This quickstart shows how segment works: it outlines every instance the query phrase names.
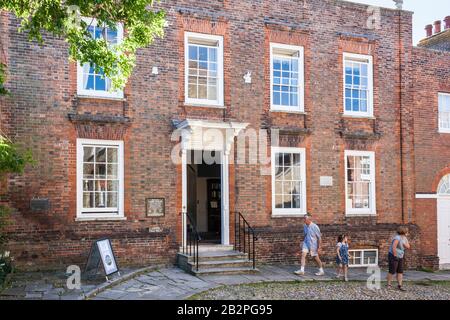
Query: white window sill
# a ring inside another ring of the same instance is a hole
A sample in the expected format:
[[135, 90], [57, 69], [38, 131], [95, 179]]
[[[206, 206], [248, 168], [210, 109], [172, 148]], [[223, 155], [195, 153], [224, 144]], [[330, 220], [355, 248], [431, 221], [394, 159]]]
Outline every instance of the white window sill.
[[270, 112], [277, 113], [286, 113], [299, 114], [306, 115], [307, 113], [303, 111], [297, 110], [290, 110], [276, 109], [272, 109], [271, 107]]
[[74, 219], [76, 222], [95, 221], [124, 221], [128, 219], [125, 217], [78, 217]]
[[306, 214], [292, 214], [284, 213], [286, 214], [278, 213], [273, 213], [272, 216], [272, 218], [304, 218]]
[[438, 133], [449, 134], [450, 133], [450, 129], [439, 129]]
[[363, 213], [345, 213], [346, 217], [375, 217], [378, 215], [375, 213], [365, 213], [361, 212]]
[[377, 118], [372, 115], [359, 115], [345, 114], [341, 114], [343, 118], [348, 118], [365, 119], [371, 119], [373, 120]]
[[91, 94], [77, 94], [77, 97], [83, 99], [96, 99], [111, 100], [122, 101], [126, 101], [126, 99], [122, 96], [123, 97], [115, 96], [107, 96]]
[[223, 105], [219, 105], [212, 103], [213, 104], [203, 103], [186, 102], [185, 100], [184, 104], [185, 106], [194, 107], [211, 108], [221, 109], [225, 109], [225, 106]]

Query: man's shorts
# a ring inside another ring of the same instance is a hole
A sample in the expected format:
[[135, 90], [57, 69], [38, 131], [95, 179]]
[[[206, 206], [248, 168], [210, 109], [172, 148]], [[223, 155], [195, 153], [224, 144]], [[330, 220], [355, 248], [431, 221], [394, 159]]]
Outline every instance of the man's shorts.
[[310, 257], [314, 257], [318, 256], [318, 253], [317, 248], [308, 246], [305, 244], [303, 244], [302, 248], [302, 252], [308, 254], [308, 253], [312, 256]]
[[394, 256], [393, 254], [389, 253], [388, 257], [389, 267], [389, 272], [391, 275], [398, 274], [403, 274], [404, 263], [404, 259], [402, 258], [400, 259]]

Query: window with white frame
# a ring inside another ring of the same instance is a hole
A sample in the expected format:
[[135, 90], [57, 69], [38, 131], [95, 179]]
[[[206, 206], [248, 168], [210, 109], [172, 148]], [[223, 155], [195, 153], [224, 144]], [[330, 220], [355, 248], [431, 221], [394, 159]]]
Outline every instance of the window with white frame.
[[78, 218], [98, 218], [123, 217], [124, 213], [123, 201], [124, 197], [123, 154], [123, 141], [77, 139], [77, 214]]
[[375, 201], [375, 165], [374, 152], [356, 151], [345, 151], [345, 168], [346, 190], [346, 214], [376, 214]]
[[306, 214], [306, 182], [305, 178], [306, 174], [305, 149], [301, 148], [292, 148], [272, 147], [272, 211], [273, 215], [282, 214]]
[[439, 93], [438, 95], [438, 99], [439, 121], [439, 131], [441, 132], [450, 133], [450, 94], [448, 93]]
[[304, 68], [303, 47], [272, 43], [270, 45], [270, 69], [271, 91], [271, 110], [304, 112], [304, 76], [303, 72]]
[[373, 116], [373, 61], [372, 56], [347, 53], [344, 53], [343, 57], [344, 73], [344, 115], [365, 116]]
[[[77, 91], [79, 95], [111, 98], [123, 98], [123, 91], [113, 91], [112, 88], [110, 79], [104, 76], [104, 72], [101, 70], [96, 70], [95, 65], [91, 63], [85, 63], [82, 65], [78, 62], [77, 73]], [[88, 18], [82, 18], [87, 23], [89, 32], [94, 39], [104, 39], [112, 46], [121, 43], [123, 39], [123, 28], [121, 24], [117, 25], [116, 29], [113, 29], [105, 25], [98, 25], [96, 19]]]
[[378, 250], [376, 249], [360, 249], [358, 250], [349, 250], [349, 266], [352, 267], [360, 267], [377, 266], [378, 264]]
[[185, 100], [186, 104], [213, 106], [223, 106], [223, 36], [210, 35], [187, 32], [185, 34]]

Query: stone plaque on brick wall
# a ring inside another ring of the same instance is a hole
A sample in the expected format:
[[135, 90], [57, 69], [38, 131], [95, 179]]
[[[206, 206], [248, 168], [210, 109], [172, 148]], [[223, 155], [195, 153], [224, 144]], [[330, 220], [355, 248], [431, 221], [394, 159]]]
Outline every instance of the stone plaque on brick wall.
[[165, 212], [165, 199], [163, 198], [147, 198], [146, 201], [146, 215], [149, 217], [159, 217], [164, 216]]
[[333, 186], [333, 177], [329, 176], [321, 176], [320, 179], [320, 186], [324, 187], [328, 187]]

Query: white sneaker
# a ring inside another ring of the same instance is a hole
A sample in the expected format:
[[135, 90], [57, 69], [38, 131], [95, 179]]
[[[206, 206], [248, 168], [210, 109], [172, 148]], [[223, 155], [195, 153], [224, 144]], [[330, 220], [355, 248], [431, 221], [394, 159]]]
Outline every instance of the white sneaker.
[[304, 271], [300, 269], [300, 270], [295, 271], [294, 273], [297, 275], [303, 275], [306, 273]]
[[320, 271], [314, 274], [317, 276], [323, 276], [325, 274], [323, 270], [318, 270]]

